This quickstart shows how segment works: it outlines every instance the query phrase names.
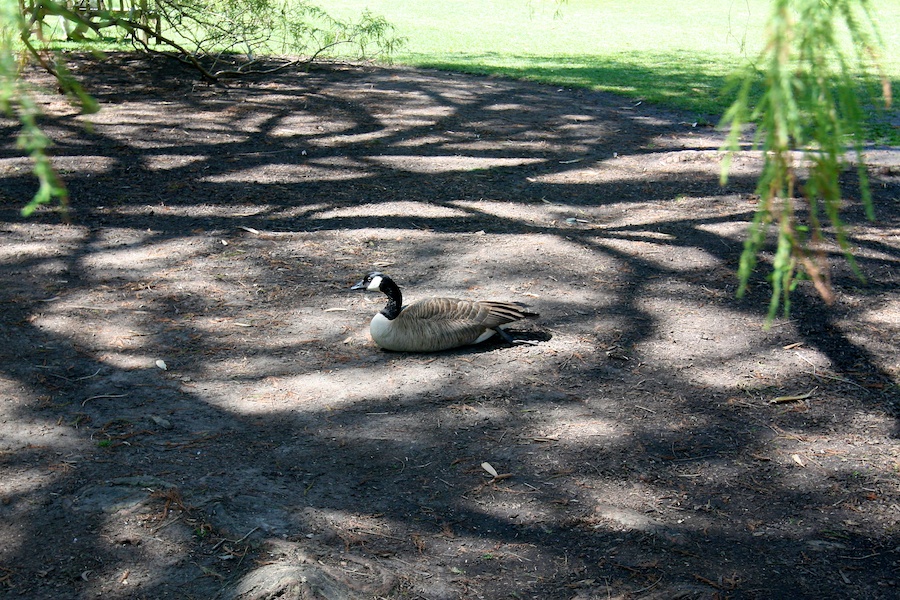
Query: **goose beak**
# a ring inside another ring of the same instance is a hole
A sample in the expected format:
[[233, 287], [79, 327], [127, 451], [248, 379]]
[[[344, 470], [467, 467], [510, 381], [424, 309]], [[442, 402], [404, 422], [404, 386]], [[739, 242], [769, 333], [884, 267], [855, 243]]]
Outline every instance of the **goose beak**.
[[367, 286], [365, 279], [363, 279], [358, 282], [349, 289], [353, 290], [364, 290], [368, 287]]

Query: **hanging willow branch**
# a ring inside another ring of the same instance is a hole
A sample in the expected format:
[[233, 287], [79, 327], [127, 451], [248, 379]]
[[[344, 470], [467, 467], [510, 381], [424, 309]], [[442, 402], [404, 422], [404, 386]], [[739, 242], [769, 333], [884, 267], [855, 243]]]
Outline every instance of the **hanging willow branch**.
[[[790, 295], [800, 277], [810, 279], [821, 298], [829, 305], [834, 300], [825, 245], [828, 240], [836, 242], [859, 279], [864, 279], [855, 262], [840, 215], [841, 193], [839, 181], [848, 149], [852, 149], [857, 168], [861, 198], [869, 220], [874, 216], [863, 153], [865, 118], [859, 94], [858, 74], [867, 72], [867, 64], [877, 64], [879, 41], [870, 0], [775, 0], [765, 48], [757, 64], [762, 65], [764, 92], [753, 108], [750, 90], [759, 77], [756, 71], [746, 73], [736, 99], [722, 121], [731, 130], [724, 148], [728, 151], [722, 172], [723, 185], [727, 180], [731, 156], [738, 148], [743, 127], [750, 122], [757, 125], [754, 146], [763, 148], [764, 162], [757, 189], [760, 201], [740, 258], [738, 298], [745, 294], [772, 225], [777, 225], [777, 244], [770, 275], [772, 290], [767, 323], [771, 323], [781, 305], [787, 315], [790, 308]], [[891, 93], [889, 80], [881, 74], [884, 103], [890, 107]], [[797, 213], [805, 213], [805, 221]]]

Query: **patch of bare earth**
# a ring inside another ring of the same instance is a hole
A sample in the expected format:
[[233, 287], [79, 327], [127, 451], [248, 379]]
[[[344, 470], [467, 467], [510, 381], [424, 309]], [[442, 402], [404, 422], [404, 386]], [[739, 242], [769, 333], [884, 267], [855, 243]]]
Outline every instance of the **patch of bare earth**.
[[[9, 598], [537, 598], [895, 598], [900, 580], [900, 362], [900, 168], [896, 153], [881, 151], [871, 171], [878, 223], [850, 211], [848, 235], [868, 283], [859, 283], [837, 260], [838, 303], [826, 308], [801, 284], [790, 319], [762, 329], [768, 289], [761, 274], [744, 301], [734, 299], [736, 265], [753, 202], [758, 155], [740, 154], [729, 187], [718, 186], [720, 135], [674, 115], [611, 96], [517, 82], [415, 70], [336, 67], [215, 89], [162, 60], [115, 55], [102, 64], [76, 60], [72, 66], [104, 106], [91, 125], [55, 100], [44, 125], [55, 140], [54, 161], [72, 193], [72, 225], [47, 212], [25, 221], [17, 213], [35, 189], [28, 163], [13, 146], [14, 123], [0, 122], [0, 275], [0, 591]], [[493, 345], [433, 355], [389, 354], [372, 347], [366, 324], [384, 300], [347, 289], [373, 266], [393, 274], [409, 298], [443, 294], [526, 302], [542, 315], [519, 334], [542, 340], [536, 345]]]

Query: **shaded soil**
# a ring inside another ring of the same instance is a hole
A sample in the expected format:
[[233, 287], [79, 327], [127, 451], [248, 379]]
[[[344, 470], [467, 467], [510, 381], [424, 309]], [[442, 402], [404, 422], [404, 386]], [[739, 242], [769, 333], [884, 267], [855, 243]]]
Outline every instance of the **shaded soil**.
[[[836, 259], [837, 303], [826, 308], [801, 284], [790, 317], [762, 329], [768, 293], [762, 274], [745, 300], [735, 300], [735, 272], [745, 228], [753, 212], [757, 154], [739, 154], [729, 186], [718, 184], [720, 135], [686, 117], [618, 97], [503, 80], [403, 69], [337, 67], [214, 88], [163, 60], [126, 56], [72, 64], [104, 109], [87, 120], [52, 97], [45, 124], [72, 197], [71, 225], [49, 212], [24, 221], [17, 211], [35, 191], [29, 164], [13, 146], [14, 123], [0, 121], [0, 298], [0, 596], [35, 598], [536, 598], [896, 598], [900, 577], [900, 358], [900, 162], [890, 149], [871, 153], [877, 224], [868, 223], [850, 203], [848, 234], [868, 283], [861, 283]], [[519, 334], [542, 340], [536, 345], [493, 344], [434, 355], [390, 354], [373, 347], [366, 326], [384, 299], [347, 290], [373, 266], [393, 274], [410, 299], [435, 294], [526, 302], [542, 315]]]

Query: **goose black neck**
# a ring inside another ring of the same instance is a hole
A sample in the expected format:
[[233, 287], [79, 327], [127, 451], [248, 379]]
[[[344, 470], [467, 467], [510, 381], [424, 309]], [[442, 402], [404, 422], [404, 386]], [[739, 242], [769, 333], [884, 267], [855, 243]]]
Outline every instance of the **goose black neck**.
[[393, 320], [400, 314], [402, 306], [402, 294], [400, 289], [393, 280], [384, 275], [379, 289], [387, 296], [388, 300], [387, 304], [381, 312], [388, 320]]

